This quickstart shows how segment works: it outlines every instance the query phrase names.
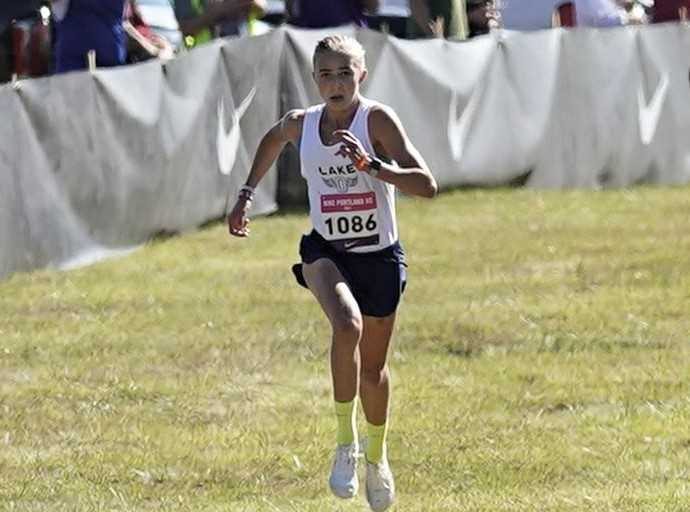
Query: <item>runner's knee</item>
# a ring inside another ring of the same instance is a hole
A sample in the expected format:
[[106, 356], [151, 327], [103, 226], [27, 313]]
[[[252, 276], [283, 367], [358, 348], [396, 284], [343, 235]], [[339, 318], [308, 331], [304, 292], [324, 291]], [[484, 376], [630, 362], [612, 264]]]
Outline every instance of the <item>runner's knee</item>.
[[331, 321], [335, 339], [344, 342], [349, 342], [356, 345], [359, 341], [361, 337], [363, 328], [363, 324], [361, 316], [352, 311], [344, 310], [335, 315], [334, 316]]
[[388, 376], [388, 370], [384, 361], [384, 363], [367, 366], [362, 365], [361, 372], [361, 380], [372, 386], [378, 386], [387, 380]]

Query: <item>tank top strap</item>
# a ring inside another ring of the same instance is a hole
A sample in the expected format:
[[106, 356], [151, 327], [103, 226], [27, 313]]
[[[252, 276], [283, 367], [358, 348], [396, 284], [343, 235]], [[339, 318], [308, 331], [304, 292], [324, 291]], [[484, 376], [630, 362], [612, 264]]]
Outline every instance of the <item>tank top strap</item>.
[[306, 142], [309, 141], [319, 140], [319, 124], [324, 104], [316, 105], [310, 107], [305, 110], [305, 115], [303, 121], [302, 132], [300, 140], [300, 147], [303, 147]]
[[370, 136], [369, 129], [369, 123], [368, 121], [370, 112], [377, 104], [376, 102], [360, 96], [360, 103], [359, 108], [352, 126], [352, 131], [360, 135], [361, 141], [369, 152], [373, 151], [373, 143]]

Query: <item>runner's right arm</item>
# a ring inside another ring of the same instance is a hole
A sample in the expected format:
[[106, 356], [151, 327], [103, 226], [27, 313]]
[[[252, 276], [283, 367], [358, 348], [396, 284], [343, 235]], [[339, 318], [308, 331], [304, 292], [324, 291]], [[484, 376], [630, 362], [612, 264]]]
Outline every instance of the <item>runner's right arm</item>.
[[304, 110], [294, 110], [289, 112], [266, 133], [258, 146], [248, 178], [233, 208], [228, 216], [229, 231], [231, 235], [242, 237], [248, 236], [250, 232], [248, 228], [249, 220], [247, 216], [253, 197], [253, 192], [278, 157], [285, 145], [289, 142], [297, 145], [300, 137], [304, 115]]

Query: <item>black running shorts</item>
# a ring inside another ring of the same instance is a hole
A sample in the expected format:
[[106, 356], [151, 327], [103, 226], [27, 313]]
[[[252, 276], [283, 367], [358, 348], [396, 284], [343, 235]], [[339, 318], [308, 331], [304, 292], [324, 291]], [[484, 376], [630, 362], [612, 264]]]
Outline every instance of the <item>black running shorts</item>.
[[[300, 255], [303, 263], [309, 264], [321, 258], [331, 259], [345, 279], [357, 302], [363, 315], [375, 317], [385, 317], [395, 312], [406, 285], [406, 264], [404, 251], [399, 241], [380, 251], [365, 253], [343, 252], [337, 250], [315, 230], [301, 238], [300, 247]], [[302, 273], [302, 264], [297, 264], [291, 267], [298, 283], [306, 289], [307, 286]]]

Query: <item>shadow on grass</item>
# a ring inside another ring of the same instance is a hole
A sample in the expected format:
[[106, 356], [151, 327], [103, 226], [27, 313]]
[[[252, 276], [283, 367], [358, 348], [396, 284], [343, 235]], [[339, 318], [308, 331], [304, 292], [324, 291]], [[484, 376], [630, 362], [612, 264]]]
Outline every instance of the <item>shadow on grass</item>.
[[[259, 218], [283, 218], [300, 217], [308, 214], [308, 209], [301, 206], [292, 205], [281, 207], [275, 211], [264, 215], [256, 216]], [[186, 234], [177, 230], [171, 230], [161, 229], [149, 237], [145, 244], [156, 244], [165, 242], [171, 239]], [[218, 226], [226, 224], [226, 215], [207, 220], [201, 223], [195, 229], [190, 229], [187, 233], [217, 228]]]

